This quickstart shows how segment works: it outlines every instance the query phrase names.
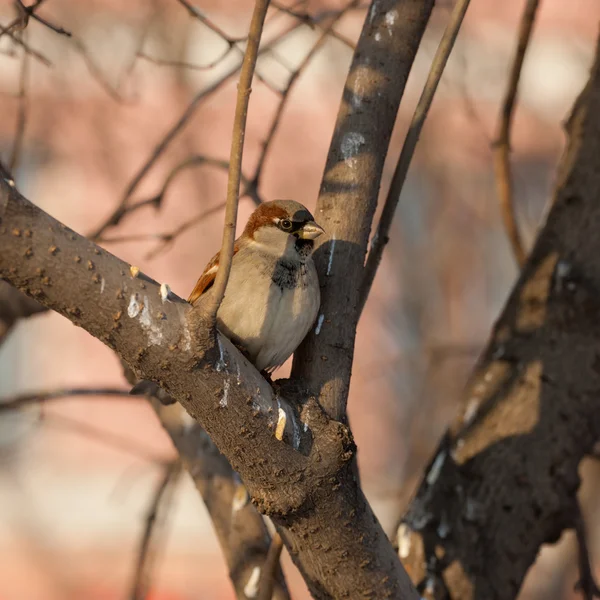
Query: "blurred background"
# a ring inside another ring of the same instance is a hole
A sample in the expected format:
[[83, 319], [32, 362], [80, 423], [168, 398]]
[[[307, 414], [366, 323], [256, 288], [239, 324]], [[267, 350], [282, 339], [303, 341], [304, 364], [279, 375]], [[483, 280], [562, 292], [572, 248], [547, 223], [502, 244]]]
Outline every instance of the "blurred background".
[[[228, 159], [237, 79], [235, 73], [252, 11], [252, 0], [197, 0], [195, 5], [211, 23], [204, 23], [177, 0], [48, 0], [39, 7], [38, 14], [73, 34], [68, 38], [31, 19], [21, 38], [33, 55], [4, 34], [0, 41], [0, 154], [6, 162], [15, 157], [18, 186], [27, 197], [81, 234], [98, 234], [102, 245], [185, 298], [220, 243]], [[379, 273], [359, 327], [349, 409], [356, 442], [363, 486], [386, 530], [391, 532], [455, 409], [461, 389], [518, 272], [502, 224], [492, 169], [492, 143], [525, 0], [473, 0], [414, 157]], [[0, 600], [109, 600], [129, 597], [140, 539], [157, 484], [174, 452], [152, 410], [142, 399], [86, 397], [51, 402], [0, 414]], [[314, 208], [346, 74], [366, 10], [364, 3], [342, 12], [345, 3], [313, 1], [294, 3], [293, 10], [311, 15], [311, 23], [272, 7], [262, 40], [271, 45], [259, 58], [247, 129], [244, 174], [252, 182], [259, 167], [258, 188], [240, 201], [240, 228], [259, 199], [294, 198]], [[586, 79], [597, 37], [600, 6], [596, 0], [543, 0], [520, 82], [519, 102], [512, 132], [512, 156], [518, 221], [528, 248], [551, 195], [555, 167], [564, 143], [563, 122]], [[127, 388], [118, 360], [109, 349], [56, 314], [43, 314], [19, 322], [0, 347], [0, 396], [6, 400], [24, 393], [63, 388]], [[192, 483], [182, 474], [159, 514], [150, 600], [230, 599], [234, 597], [208, 515]], [[521, 598], [578, 598], [575, 536], [566, 533], [559, 544], [545, 549], [528, 577]], [[384, 198], [406, 129], [453, 3], [438, 1], [403, 100], [382, 185]], [[582, 496], [596, 569], [600, 574], [599, 466], [583, 464]], [[127, 188], [195, 98], [190, 118], [128, 196]], [[300, 577], [286, 556], [284, 567], [294, 598], [309, 598]], [[277, 130], [261, 157], [272, 120], [291, 77], [293, 81]], [[9, 1], [0, 4], [0, 22], [6, 27], [17, 16]], [[125, 197], [125, 206], [140, 205], [100, 230]], [[336, 34], [325, 37], [309, 62], [305, 59], [334, 18]], [[275, 375], [286, 376], [288, 364]]]

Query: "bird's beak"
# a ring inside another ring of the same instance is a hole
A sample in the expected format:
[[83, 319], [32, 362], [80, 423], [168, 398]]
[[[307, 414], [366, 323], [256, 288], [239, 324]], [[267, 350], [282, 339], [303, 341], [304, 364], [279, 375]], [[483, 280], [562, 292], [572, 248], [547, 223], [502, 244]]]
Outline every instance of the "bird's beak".
[[301, 239], [305, 239], [312, 240], [318, 237], [326, 231], [314, 221], [310, 221], [305, 223], [303, 227], [298, 231], [298, 235]]

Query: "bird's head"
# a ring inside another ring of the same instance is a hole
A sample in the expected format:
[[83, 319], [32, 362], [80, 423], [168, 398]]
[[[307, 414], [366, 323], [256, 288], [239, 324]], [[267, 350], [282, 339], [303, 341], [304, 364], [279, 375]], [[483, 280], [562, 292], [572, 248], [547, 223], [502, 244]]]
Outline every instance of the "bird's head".
[[251, 216], [244, 231], [244, 235], [257, 243], [275, 251], [285, 254], [287, 249], [295, 247], [312, 247], [314, 239], [324, 233], [323, 228], [316, 223], [311, 213], [301, 204], [292, 200], [277, 200], [263, 203], [257, 208]]

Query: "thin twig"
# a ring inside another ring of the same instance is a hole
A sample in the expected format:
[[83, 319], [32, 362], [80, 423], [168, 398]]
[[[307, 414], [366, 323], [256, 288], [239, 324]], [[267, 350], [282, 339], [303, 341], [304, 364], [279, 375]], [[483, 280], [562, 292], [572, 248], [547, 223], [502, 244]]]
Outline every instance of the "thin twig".
[[76, 397], [113, 397], [135, 399], [135, 396], [129, 395], [129, 389], [109, 388], [98, 388], [94, 389], [86, 388], [73, 388], [69, 389], [62, 389], [29, 393], [6, 399], [0, 399], [0, 413], [12, 410], [19, 409], [32, 404], [39, 404], [55, 400], [61, 400]]
[[60, 35], [64, 35], [69, 38], [72, 34], [60, 26], [56, 26], [34, 12], [37, 7], [42, 2], [38, 2], [31, 6], [25, 6], [21, 0], [15, 0], [16, 4], [23, 13], [37, 21], [49, 29]]
[[132, 600], [144, 600], [149, 590], [149, 586], [148, 582], [150, 577], [152, 557], [151, 546], [154, 531], [157, 524], [159, 513], [165, 508], [167, 492], [174, 487], [181, 469], [181, 462], [177, 460], [166, 466], [163, 478], [160, 481], [154, 493], [147, 513], [145, 527], [141, 539], [136, 561], [136, 565], [130, 598]]
[[232, 51], [233, 47], [228, 47], [221, 55], [206, 65], [200, 65], [184, 61], [163, 59], [151, 56], [142, 51], [138, 51], [136, 54], [137, 57], [157, 66], [192, 70], [203, 71], [212, 69], [224, 59]]
[[283, 542], [281, 537], [277, 531], [273, 535], [267, 556], [263, 565], [261, 577], [260, 577], [258, 593], [256, 597], [257, 600], [271, 600], [273, 595], [273, 591], [275, 583], [281, 554], [283, 547]]
[[[192, 100], [181, 116], [156, 146], [147, 160], [129, 183], [118, 205], [110, 216], [92, 233], [88, 237], [93, 240], [97, 240], [108, 228], [118, 225], [129, 209], [127, 203], [147, 174], [177, 136], [186, 126], [203, 100], [218, 90], [233, 76], [238, 72], [242, 63], [238, 63], [233, 66], [217, 81], [200, 91]], [[260, 54], [266, 52], [299, 27], [299, 23], [294, 23], [260, 48]]]
[[389, 233], [395, 212], [415, 149], [423, 126], [448, 59], [468, 8], [470, 0], [458, 0], [453, 9], [432, 63], [427, 80], [412, 118], [390, 186], [376, 232], [373, 237], [365, 268], [360, 300], [360, 313], [363, 310], [371, 288], [382, 257], [383, 251], [389, 239]]
[[510, 73], [506, 94], [502, 105], [494, 149], [494, 165], [497, 190], [504, 226], [516, 260], [519, 267], [523, 266], [527, 255], [519, 229], [515, 212], [511, 169], [510, 162], [510, 135], [520, 76], [540, 0], [527, 0], [525, 8], [519, 26], [517, 46]]
[[256, 0], [250, 27], [247, 46], [241, 70], [238, 91], [232, 138], [225, 218], [223, 237], [218, 270], [214, 285], [214, 292], [210, 303], [207, 307], [207, 314], [213, 324], [216, 320], [216, 315], [225, 294], [225, 290], [229, 276], [233, 256], [241, 177], [241, 171], [245, 131], [252, 81], [256, 64], [265, 19], [269, 4], [269, 0]]
[[246, 37], [236, 38], [232, 38], [219, 27], [215, 24], [198, 9], [186, 0], [177, 0], [181, 5], [185, 7], [189, 14], [193, 17], [197, 19], [213, 31], [229, 44], [230, 47], [239, 42], [245, 41]]
[[[14, 143], [11, 155], [9, 160], [8, 167], [11, 172], [15, 172], [18, 165], [22, 150], [27, 120], [28, 98], [27, 94], [28, 88], [30, 56], [25, 50], [22, 57], [19, 85], [19, 101], [16, 130]], [[24, 40], [28, 33], [24, 30], [21, 34]]]
[[49, 67], [53, 66], [51, 61], [44, 56], [39, 52], [33, 49], [21, 39], [10, 30], [12, 26], [5, 27], [0, 24], [0, 37], [5, 34], [6, 34], [11, 38], [13, 42], [22, 47], [24, 51], [32, 56], [46, 66]]

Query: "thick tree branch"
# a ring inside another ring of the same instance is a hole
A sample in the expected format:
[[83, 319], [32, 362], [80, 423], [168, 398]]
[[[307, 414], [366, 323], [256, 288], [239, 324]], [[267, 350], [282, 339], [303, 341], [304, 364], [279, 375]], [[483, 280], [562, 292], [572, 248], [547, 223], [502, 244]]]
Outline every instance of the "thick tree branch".
[[539, 0], [528, 0], [519, 26], [518, 42], [510, 73], [508, 86], [502, 106], [494, 147], [494, 164], [497, 188], [501, 211], [505, 229], [518, 266], [522, 268], [527, 255], [519, 229], [515, 210], [510, 159], [510, 134], [521, 71], [531, 36], [539, 3]]
[[215, 323], [218, 310], [223, 299], [229, 276], [234, 250], [235, 235], [238, 209], [242, 162], [246, 123], [252, 82], [264, 23], [270, 0], [256, 0], [251, 22], [247, 46], [243, 62], [239, 81], [231, 147], [225, 219], [222, 244], [219, 261], [219, 268], [214, 282], [212, 299], [206, 308], [209, 322]]
[[203, 499], [210, 516], [228, 568], [230, 578], [239, 600], [251, 600], [253, 591], [256, 586], [253, 582], [260, 579], [261, 574], [269, 568], [272, 579], [273, 600], [289, 600], [289, 596], [278, 560], [272, 568], [269, 554], [271, 538], [263, 519], [253, 505], [245, 487], [224, 456], [220, 453], [204, 430], [188, 416], [180, 405], [164, 406], [153, 400], [153, 405], [162, 423], [172, 440]]
[[542, 544], [556, 541], [564, 529], [578, 526], [577, 492], [579, 485], [578, 465], [583, 457], [591, 453], [600, 435], [598, 347], [600, 340], [600, 238], [597, 234], [600, 210], [600, 41], [589, 82], [577, 101], [568, 124], [569, 141], [559, 168], [553, 205], [532, 252], [493, 331], [491, 339], [467, 387], [459, 417], [438, 450], [399, 529], [397, 548], [414, 581], [436, 590], [435, 598], [470, 599], [513, 600]]
[[[11, 180], [0, 173], [0, 276], [44, 305], [52, 308], [108, 345], [129, 365], [138, 378], [156, 381], [196, 419], [240, 475], [254, 503], [274, 521], [315, 598], [334, 598], [371, 591], [377, 597], [414, 598], [410, 583], [390, 545], [353, 480], [352, 462], [354, 447], [348, 427], [327, 417], [305, 389], [299, 391], [293, 402], [299, 407], [293, 410], [285, 400], [291, 393], [280, 387], [277, 394], [229, 341], [209, 328], [204, 315], [171, 293], [167, 298], [158, 284], [49, 216], [20, 195]], [[274, 433], [284, 411], [286, 428], [283, 439]]]
[[316, 211], [318, 220], [326, 230], [328, 240], [314, 253], [321, 281], [321, 312], [316, 329], [310, 334], [296, 354], [293, 375], [305, 378], [319, 395], [319, 401], [329, 415], [336, 419], [345, 419], [356, 328], [360, 311], [360, 291], [363, 275], [363, 265], [373, 216], [376, 208], [382, 170], [397, 112], [411, 67], [434, 4], [433, 0], [373, 0], [354, 54], [328, 156]]

